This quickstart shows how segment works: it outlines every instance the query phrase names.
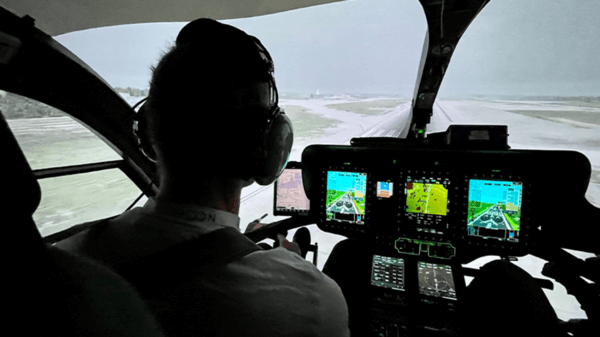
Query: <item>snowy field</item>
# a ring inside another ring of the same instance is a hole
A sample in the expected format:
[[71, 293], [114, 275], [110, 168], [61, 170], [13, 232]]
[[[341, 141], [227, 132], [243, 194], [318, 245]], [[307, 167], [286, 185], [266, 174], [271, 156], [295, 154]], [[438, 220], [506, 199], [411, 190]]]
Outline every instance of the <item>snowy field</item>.
[[[564, 149], [581, 151], [590, 159], [594, 170], [586, 198], [600, 207], [600, 104], [575, 101], [523, 101], [465, 100], [461, 101], [442, 101], [436, 104], [432, 121], [428, 131], [444, 131], [449, 124], [507, 124], [509, 132], [509, 144], [516, 149]], [[395, 137], [400, 134], [409, 117], [410, 102], [401, 99], [384, 97], [365, 99], [359, 99], [348, 96], [329, 98], [299, 99], [281, 99], [280, 104], [295, 124], [296, 135], [291, 160], [300, 161], [302, 149], [311, 144], [348, 144], [352, 137], [380, 136]], [[87, 174], [42, 180], [43, 200], [34, 217], [43, 235], [48, 235], [76, 224], [121, 213], [141, 193], [118, 169]], [[118, 159], [117, 155], [83, 127], [67, 117], [8, 120], [34, 169]], [[268, 223], [282, 219], [272, 215], [273, 203], [273, 186], [259, 186], [255, 184], [243, 190], [240, 214], [242, 232], [247, 224], [265, 213], [270, 215], [262, 221]], [[562, 319], [586, 317], [574, 298], [566, 294], [562, 286], [555, 282], [555, 292], [546, 292]], [[343, 237], [322, 232], [314, 225], [309, 226], [314, 241], [319, 243], [318, 267], [322, 268], [331, 250]], [[518, 264], [536, 277], [542, 277], [540, 273], [544, 261], [530, 257], [519, 258]], [[469, 266], [481, 266], [493, 258], [487, 257], [473, 262]], [[126, 96], [129, 103], [135, 103], [139, 98]], [[579, 252], [580, 257], [590, 256]]]

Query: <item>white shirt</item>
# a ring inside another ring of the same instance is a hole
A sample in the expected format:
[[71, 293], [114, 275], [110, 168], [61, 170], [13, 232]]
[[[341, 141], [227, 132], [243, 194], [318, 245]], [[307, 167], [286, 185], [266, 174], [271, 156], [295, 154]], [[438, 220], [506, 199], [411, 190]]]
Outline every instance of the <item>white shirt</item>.
[[[154, 305], [169, 315], [168, 322], [177, 321], [178, 334], [187, 335], [201, 334], [208, 336], [349, 336], [347, 306], [341, 291], [336, 283], [318, 270], [315, 266], [298, 255], [283, 248], [253, 252], [218, 269], [196, 278], [190, 283], [171, 290], [163, 297], [162, 302]], [[87, 255], [102, 261], [109, 265], [116, 265], [144, 256], [217, 229], [229, 226], [239, 229], [240, 218], [234, 214], [209, 208], [186, 206], [151, 199], [141, 208], [136, 208], [110, 221], [104, 228], [87, 230], [57, 244], [61, 248]], [[168, 334], [171, 327], [163, 326]]]

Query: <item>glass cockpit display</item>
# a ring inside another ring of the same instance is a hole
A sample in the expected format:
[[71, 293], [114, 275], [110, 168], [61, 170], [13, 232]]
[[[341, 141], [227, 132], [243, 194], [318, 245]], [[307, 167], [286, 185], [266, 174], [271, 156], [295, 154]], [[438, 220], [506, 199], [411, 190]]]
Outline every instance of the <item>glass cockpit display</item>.
[[371, 282], [372, 285], [395, 290], [404, 290], [404, 260], [401, 258], [381, 256], [379, 255], [373, 255]]
[[305, 193], [302, 180], [302, 173], [301, 169], [295, 168], [287, 168], [283, 172], [276, 182], [275, 207], [275, 211], [280, 214], [297, 213], [308, 213], [310, 206], [310, 202]]
[[359, 224], [364, 224], [366, 188], [367, 184], [367, 173], [335, 171], [327, 171], [327, 185], [326, 214], [327, 220], [341, 221]]
[[376, 196], [380, 198], [390, 198], [393, 194], [393, 182], [389, 182], [389, 181], [386, 182], [382, 181], [378, 181], [377, 183], [376, 192]]
[[452, 273], [451, 266], [447, 265], [427, 262], [418, 262], [418, 281], [420, 294], [436, 297], [439, 297], [449, 299], [456, 300], [456, 289]]
[[480, 180], [470, 179], [469, 184], [467, 223], [467, 230], [469, 235], [487, 238], [492, 238], [504, 241], [509, 241], [518, 242], [521, 219], [522, 197], [522, 182], [501, 181], [491, 180]]
[[409, 219], [416, 220], [418, 224], [432, 224], [440, 222], [443, 216], [448, 215], [448, 191], [450, 182], [448, 179], [436, 178], [415, 178], [408, 176], [406, 180], [405, 188], [406, 202], [405, 209], [406, 215]]

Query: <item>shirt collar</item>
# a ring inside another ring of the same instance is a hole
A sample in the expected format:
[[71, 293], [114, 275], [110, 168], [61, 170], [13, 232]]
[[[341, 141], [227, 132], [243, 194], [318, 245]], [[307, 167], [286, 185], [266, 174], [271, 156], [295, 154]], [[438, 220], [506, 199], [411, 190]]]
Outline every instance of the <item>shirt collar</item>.
[[239, 230], [239, 224], [240, 220], [239, 216], [229, 212], [202, 206], [186, 205], [174, 203], [168, 201], [150, 198], [149, 198], [143, 207], [144, 212], [147, 212], [153, 214], [160, 214], [166, 216], [175, 218], [190, 223], [201, 225], [216, 225], [232, 227]]

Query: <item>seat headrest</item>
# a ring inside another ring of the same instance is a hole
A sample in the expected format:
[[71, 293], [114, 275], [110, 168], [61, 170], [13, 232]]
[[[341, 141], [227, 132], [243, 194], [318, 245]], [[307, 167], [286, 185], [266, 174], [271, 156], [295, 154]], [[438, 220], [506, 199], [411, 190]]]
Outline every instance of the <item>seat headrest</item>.
[[0, 137], [2, 164], [0, 167], [0, 177], [2, 177], [3, 194], [8, 197], [0, 204], [0, 214], [9, 215], [16, 218], [30, 218], [38, 207], [41, 199], [41, 192], [40, 187], [23, 153], [10, 128], [2, 113], [0, 111]]

